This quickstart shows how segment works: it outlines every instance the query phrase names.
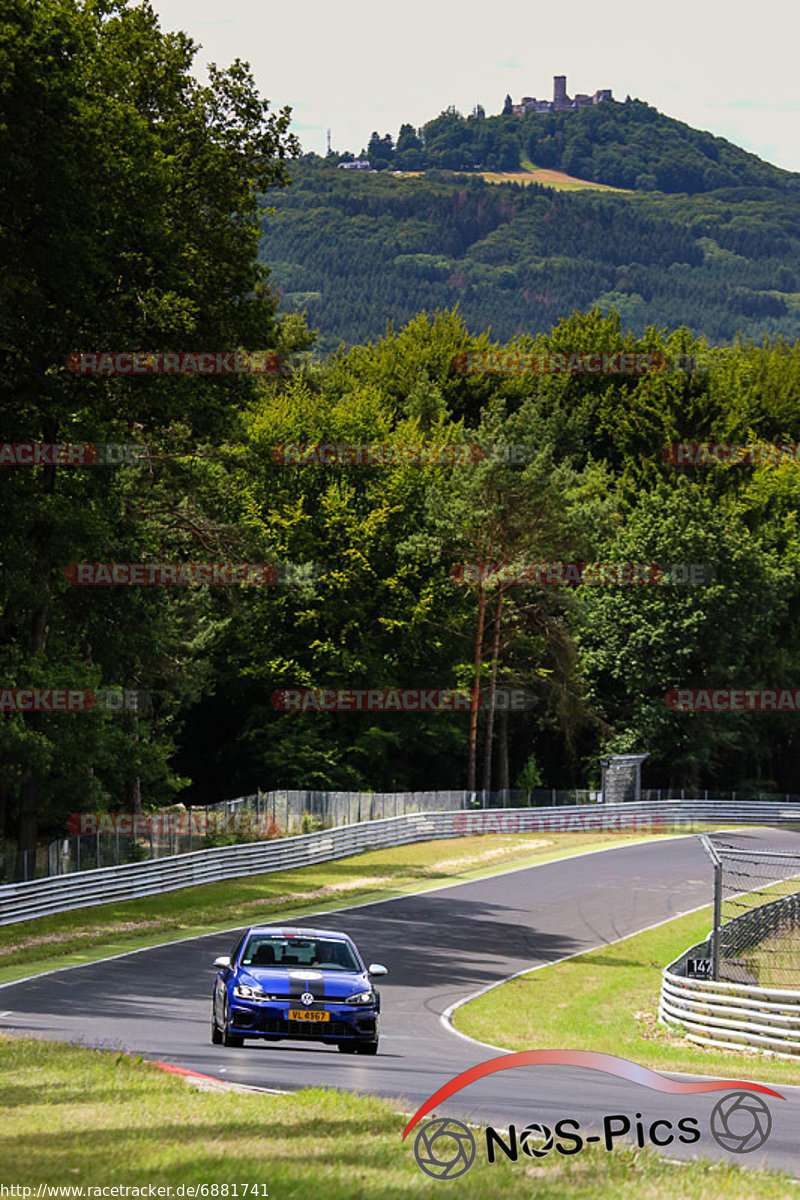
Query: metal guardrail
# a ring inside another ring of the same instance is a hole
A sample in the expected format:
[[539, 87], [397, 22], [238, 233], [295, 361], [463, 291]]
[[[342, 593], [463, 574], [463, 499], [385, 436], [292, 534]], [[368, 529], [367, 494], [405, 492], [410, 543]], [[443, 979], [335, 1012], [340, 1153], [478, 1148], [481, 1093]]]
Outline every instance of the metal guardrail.
[[[763, 1048], [780, 1057], [794, 1058], [800, 1054], [800, 990], [767, 988], [721, 981], [691, 980], [672, 971], [676, 961], [663, 971], [659, 1009], [659, 1021], [664, 1025], [679, 1026], [687, 1039], [698, 1044], [728, 1049]], [[707, 957], [709, 942], [692, 947], [683, 957]]]
[[[209, 834], [215, 831], [208, 817], [223, 815], [233, 818], [229, 828], [222, 827], [221, 832], [237, 835], [240, 831], [234, 823], [246, 816], [265, 825], [271, 819], [275, 826], [273, 836], [299, 834], [310, 831], [303, 819], [311, 819], [310, 830], [351, 824], [435, 809], [459, 809], [464, 807], [463, 792], [379, 794], [283, 790], [249, 795], [211, 805], [186, 809], [182, 806], [146, 815], [156, 825], [133, 834], [90, 832], [57, 839], [49, 844], [47, 870], [27, 876], [28, 864], [24, 862], [25, 880], [115, 866], [194, 852], [209, 848]], [[242, 829], [251, 839], [264, 836], [245, 819]], [[89, 822], [96, 814], [84, 814]], [[129, 814], [114, 814], [114, 819], [125, 816]]]
[[[800, 989], [778, 988], [725, 980], [710, 981], [687, 978], [687, 958], [712, 958], [713, 930], [707, 939], [687, 950], [663, 971], [658, 1016], [662, 1024], [680, 1027], [688, 1040], [699, 1044], [727, 1048], [761, 1048], [781, 1057], [793, 1058], [800, 1055]], [[753, 945], [782, 925], [787, 918], [796, 924], [800, 902], [800, 892], [754, 908], [720, 927], [720, 944]]]
[[444, 813], [437, 824], [431, 815], [391, 818], [286, 838], [186, 853], [143, 862], [78, 872], [0, 887], [0, 926], [45, 915], [122, 900], [134, 899], [206, 883], [310, 865], [374, 849], [434, 838], [453, 836], [453, 813]]
[[747, 803], [688, 801], [625, 803], [614, 805], [573, 806], [430, 813], [395, 817], [264, 842], [250, 843], [177, 855], [150, 861], [79, 872], [0, 887], [0, 925], [119, 900], [133, 899], [201, 884], [329, 861], [364, 851], [425, 840], [482, 833], [567, 832], [572, 830], [645, 832], [674, 826], [688, 831], [695, 822], [758, 824], [800, 823], [800, 806], [763, 802]]
[[[314, 790], [284, 790], [256, 793], [203, 806], [185, 808], [182, 804], [145, 815], [154, 824], [135, 833], [109, 827], [101, 832], [94, 826], [50, 842], [45, 859], [33, 851], [7, 854], [5, 863], [0, 855], [0, 887], [7, 880], [23, 881], [193, 852], [213, 846], [213, 816], [233, 818], [232, 828], [219, 828], [218, 833], [260, 835], [246, 819], [240, 831], [234, 823], [242, 817], [255, 818], [259, 824], [272, 821], [274, 828], [267, 836], [285, 836], [402, 815], [451, 810], [593, 805], [603, 802], [603, 791], [583, 789], [536, 788], [493, 791], [444, 790], [420, 792], [337, 792]], [[644, 789], [636, 802], [711, 801], [784, 803], [800, 803], [800, 795], [777, 795], [695, 792], [687, 797], [684, 789]], [[98, 820], [98, 814], [81, 814], [89, 822]], [[131, 819], [131, 814], [116, 814], [111, 819]]]
[[[88, 822], [95, 821], [90, 831], [56, 839], [48, 845], [46, 864], [32, 851], [14, 856], [6, 870], [0, 858], [0, 886], [7, 879], [25, 882], [38, 878], [127, 864], [210, 848], [208, 833], [214, 834], [212, 817], [232, 817], [231, 826], [218, 831], [235, 835], [265, 836], [253, 828], [252, 818], [265, 829], [270, 818], [275, 828], [268, 836], [285, 836], [409, 814], [473, 808], [505, 808], [589, 804], [601, 801], [601, 792], [576, 789], [541, 789], [486, 791], [448, 790], [377, 793], [310, 790], [284, 790], [261, 792], [186, 810], [183, 805], [144, 815], [153, 825], [134, 834], [130, 830], [131, 814], [112, 814], [112, 819], [128, 819], [129, 831], [125, 834], [116, 829], [95, 833], [98, 814], [81, 814]], [[661, 800], [660, 793], [645, 798]], [[241, 831], [235, 823], [244, 818]]]

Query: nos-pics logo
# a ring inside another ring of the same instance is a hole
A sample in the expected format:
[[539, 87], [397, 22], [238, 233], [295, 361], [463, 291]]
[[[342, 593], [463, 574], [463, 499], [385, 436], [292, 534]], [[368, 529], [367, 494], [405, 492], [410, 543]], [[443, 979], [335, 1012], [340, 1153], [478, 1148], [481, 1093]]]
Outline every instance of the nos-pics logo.
[[[601, 1071], [664, 1093], [688, 1095], [712, 1091], [727, 1091], [714, 1107], [709, 1120], [710, 1133], [719, 1146], [732, 1153], [749, 1153], [763, 1146], [771, 1134], [772, 1120], [768, 1106], [758, 1092], [785, 1099], [780, 1093], [761, 1085], [735, 1080], [696, 1082], [675, 1081], [649, 1069], [611, 1055], [580, 1051], [530, 1051], [496, 1057], [464, 1072], [439, 1089], [413, 1116], [403, 1135], [404, 1139], [430, 1110], [478, 1078], [513, 1067], [545, 1064], [577, 1066]], [[676, 1141], [689, 1145], [701, 1140], [700, 1119], [691, 1116], [648, 1121], [637, 1111], [633, 1117], [620, 1112], [602, 1117], [602, 1134], [582, 1134], [579, 1120], [564, 1117], [550, 1126], [534, 1121], [521, 1128], [511, 1123], [506, 1132], [487, 1126], [484, 1131], [486, 1160], [490, 1165], [502, 1160], [541, 1159], [553, 1152], [566, 1156], [577, 1154], [591, 1143], [602, 1143], [606, 1151], [612, 1151], [616, 1140], [632, 1133], [640, 1149], [648, 1144], [662, 1148]], [[478, 1145], [474, 1132], [457, 1119], [442, 1117], [429, 1120], [418, 1129], [414, 1142], [414, 1154], [421, 1171], [439, 1180], [452, 1180], [466, 1173], [476, 1160]]]

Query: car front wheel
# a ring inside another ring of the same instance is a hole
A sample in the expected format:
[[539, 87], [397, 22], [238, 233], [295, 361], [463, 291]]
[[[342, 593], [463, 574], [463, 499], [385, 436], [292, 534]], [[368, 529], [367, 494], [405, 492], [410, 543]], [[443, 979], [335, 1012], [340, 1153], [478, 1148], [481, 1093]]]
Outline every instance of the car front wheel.
[[228, 1005], [226, 1001], [223, 1017], [224, 1022], [220, 1037], [221, 1044], [227, 1047], [236, 1048], [242, 1047], [244, 1043], [244, 1037], [238, 1034], [234, 1034], [229, 1031], [229, 1014]]
[[358, 1045], [357, 1050], [359, 1054], [370, 1055], [377, 1055], [379, 1042], [377, 1038], [373, 1041], [365, 1042]]

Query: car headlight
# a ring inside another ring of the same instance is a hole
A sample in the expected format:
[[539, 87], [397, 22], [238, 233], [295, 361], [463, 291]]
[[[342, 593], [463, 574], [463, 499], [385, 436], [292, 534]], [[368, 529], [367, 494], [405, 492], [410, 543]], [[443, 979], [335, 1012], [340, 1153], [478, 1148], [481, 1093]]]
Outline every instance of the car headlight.
[[375, 994], [373, 990], [369, 989], [354, 994], [346, 998], [345, 1003], [355, 1005], [367, 1005], [375, 1003]]
[[262, 990], [245, 985], [238, 984], [234, 986], [233, 993], [235, 998], [247, 1000], [261, 1001], [271, 999], [270, 995]]

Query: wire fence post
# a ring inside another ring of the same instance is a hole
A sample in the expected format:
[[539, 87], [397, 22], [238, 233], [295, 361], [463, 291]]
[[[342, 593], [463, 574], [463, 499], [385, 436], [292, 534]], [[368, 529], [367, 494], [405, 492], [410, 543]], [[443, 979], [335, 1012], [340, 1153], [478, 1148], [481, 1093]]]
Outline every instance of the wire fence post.
[[722, 899], [722, 862], [718, 857], [714, 867], [714, 907], [712, 953], [712, 980], [717, 981], [719, 977], [720, 939]]
[[700, 835], [700, 842], [712, 862], [714, 870], [714, 894], [712, 939], [712, 979], [717, 982], [719, 973], [719, 945], [721, 921], [722, 897], [722, 860], [716, 848], [708, 835]]

